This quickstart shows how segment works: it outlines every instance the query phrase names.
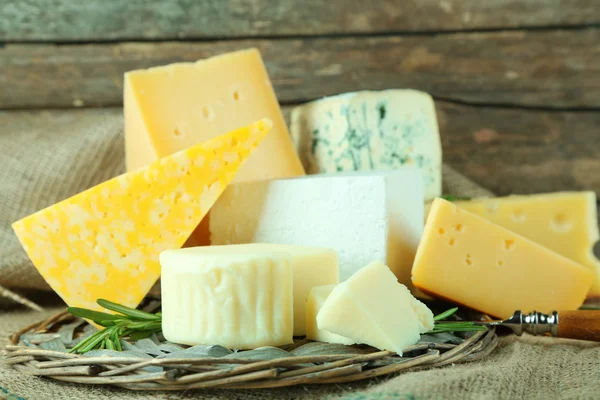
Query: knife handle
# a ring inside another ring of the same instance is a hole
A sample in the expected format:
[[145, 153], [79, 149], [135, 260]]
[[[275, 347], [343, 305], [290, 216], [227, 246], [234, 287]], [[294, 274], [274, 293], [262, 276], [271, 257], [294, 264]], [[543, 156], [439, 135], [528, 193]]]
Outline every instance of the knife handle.
[[581, 310], [577, 311], [560, 311], [558, 319], [558, 328], [557, 337], [594, 341], [600, 342], [600, 310]]

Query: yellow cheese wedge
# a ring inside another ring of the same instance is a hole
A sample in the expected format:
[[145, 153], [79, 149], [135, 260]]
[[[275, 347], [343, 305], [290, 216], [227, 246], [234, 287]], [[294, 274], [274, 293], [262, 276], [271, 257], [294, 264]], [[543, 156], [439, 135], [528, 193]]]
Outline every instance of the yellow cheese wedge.
[[357, 343], [353, 340], [348, 338], [328, 331], [324, 329], [319, 329], [317, 322], [317, 315], [328, 297], [335, 287], [337, 285], [325, 285], [321, 286], [313, 287], [309, 295], [306, 305], [306, 338], [310, 340], [332, 343], [351, 345]]
[[419, 340], [421, 334], [434, 328], [434, 318], [432, 312], [422, 303], [411, 295], [407, 287], [398, 282], [396, 277], [389, 268], [379, 261], [375, 261], [356, 272], [348, 280], [336, 285], [322, 306], [317, 316], [317, 328], [346, 337], [356, 343], [364, 343], [383, 350], [393, 351], [401, 355], [405, 349]]
[[234, 182], [264, 179], [272, 179], [304, 175], [304, 171], [291, 140], [274, 91], [259, 51], [255, 48], [221, 55], [191, 63], [180, 63], [125, 73], [124, 82], [124, 98], [126, 163], [128, 172], [142, 167], [159, 158], [218, 136], [262, 118], [269, 118], [273, 123], [272, 131], [235, 178]]
[[596, 274], [595, 281], [590, 290], [588, 297], [600, 298], [600, 261], [594, 256], [593, 248], [599, 237], [596, 202], [596, 196], [594, 192], [564, 192], [530, 195], [524, 195], [485, 199], [475, 199], [468, 201], [454, 201], [457, 206], [473, 213], [536, 242], [576, 262], [589, 268]]
[[500, 318], [508, 318], [515, 310], [549, 312], [556, 310], [572, 310], [580, 308], [595, 276], [590, 270], [526, 238], [467, 211], [443, 199], [435, 199], [432, 205], [421, 243], [418, 249], [412, 272], [413, 284], [421, 290]]
[[217, 344], [233, 349], [251, 349], [263, 346], [277, 346], [293, 343], [293, 281], [292, 258], [290, 252], [279, 252], [274, 248], [241, 248], [233, 249], [228, 246], [203, 246], [199, 247], [165, 251], [161, 255], [162, 329], [165, 337], [170, 341], [189, 345], [208, 344]]
[[191, 233], [234, 177], [241, 165], [271, 128], [270, 120], [262, 120], [248, 126], [164, 158], [147, 167], [114, 178], [16, 222], [13, 228], [28, 255], [42, 276], [68, 305], [97, 309], [96, 300], [102, 298], [133, 307], [139, 303], [158, 278], [160, 273], [159, 254], [166, 249], [179, 248]]

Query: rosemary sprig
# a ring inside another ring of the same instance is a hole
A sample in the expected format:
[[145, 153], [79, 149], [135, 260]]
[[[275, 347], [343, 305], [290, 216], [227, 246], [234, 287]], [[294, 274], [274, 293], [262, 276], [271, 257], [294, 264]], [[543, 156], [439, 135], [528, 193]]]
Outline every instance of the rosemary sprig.
[[473, 322], [467, 321], [442, 321], [451, 316], [457, 312], [458, 308], [455, 307], [444, 312], [434, 317], [434, 328], [430, 331], [426, 332], [426, 334], [438, 333], [447, 332], [460, 332], [483, 331], [487, 330], [486, 326], [477, 325]]
[[439, 197], [451, 202], [457, 201], [470, 200], [473, 198], [471, 197], [465, 197], [450, 195], [443, 195]]
[[110, 314], [98, 311], [75, 307], [68, 307], [67, 311], [75, 316], [90, 320], [99, 325], [105, 327], [80, 342], [68, 352], [82, 354], [95, 349], [105, 349], [122, 351], [122, 347], [120, 342], [120, 338], [125, 337], [129, 337], [134, 340], [138, 340], [144, 338], [161, 331], [161, 323], [162, 319], [160, 313], [154, 314], [131, 308], [99, 298], [97, 302], [101, 307], [119, 314]]

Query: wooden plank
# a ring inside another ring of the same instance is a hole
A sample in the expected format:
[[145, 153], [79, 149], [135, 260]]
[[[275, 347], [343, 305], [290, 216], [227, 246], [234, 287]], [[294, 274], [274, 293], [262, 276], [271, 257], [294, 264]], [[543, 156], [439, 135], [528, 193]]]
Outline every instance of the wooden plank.
[[523, 27], [572, 26], [600, 23], [600, 10], [594, 0], [573, 0], [566, 2], [558, 0], [384, 0], [361, 2], [343, 0], [269, 1], [214, 0], [210, 1], [182, 0], [165, 1], [161, 0], [140, 1], [122, 0], [88, 0], [84, 2], [67, 0], [0, 1], [0, 41], [31, 41], [68, 42], [149, 39], [160, 40], [214, 38], [356, 34], [514, 28]]
[[580, 108], [600, 106], [600, 29], [542, 32], [500, 32], [400, 37], [402, 36], [322, 39], [244, 40], [205, 42], [128, 43], [91, 45], [8, 45], [0, 49], [0, 108], [69, 107], [76, 105], [99, 106], [116, 106], [122, 103], [122, 76], [125, 71], [180, 61], [191, 61], [226, 52], [255, 46], [261, 50], [280, 100], [284, 103], [294, 103], [352, 90], [412, 87], [426, 91], [439, 98], [472, 103]]
[[[600, 112], [587, 112], [541, 111], [468, 106], [436, 101], [445, 162], [488, 189], [500, 195], [515, 193], [531, 193], [564, 190], [594, 190], [600, 197], [600, 142], [597, 137], [600, 124]], [[66, 131], [77, 135], [76, 127], [97, 124], [99, 120], [109, 119], [122, 120], [122, 112], [120, 108], [100, 109], [21, 111], [0, 111], [0, 135], [17, 135], [21, 132], [39, 130], [56, 131], [58, 137]], [[288, 120], [291, 107], [286, 105], [283, 112]]]
[[475, 181], [498, 195], [545, 192], [565, 190], [593, 190], [600, 196], [600, 136], [597, 129], [600, 124], [600, 112], [556, 112], [464, 106], [438, 102], [437, 108], [442, 140], [444, 161]]

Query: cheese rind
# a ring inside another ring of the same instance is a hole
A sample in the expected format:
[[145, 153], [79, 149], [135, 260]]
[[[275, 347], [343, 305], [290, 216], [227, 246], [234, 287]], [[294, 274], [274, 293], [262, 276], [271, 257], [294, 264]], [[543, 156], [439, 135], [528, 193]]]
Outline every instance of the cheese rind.
[[42, 276], [68, 305], [93, 309], [102, 309], [95, 302], [101, 297], [133, 308], [138, 304], [158, 278], [160, 272], [159, 253], [166, 249], [177, 248], [181, 246], [233, 178], [241, 165], [271, 128], [271, 121], [263, 120], [157, 161], [147, 167], [114, 178], [16, 222], [13, 228], [28, 255]]
[[190, 345], [214, 344], [233, 349], [252, 349], [263, 346], [277, 346], [293, 343], [293, 277], [291, 257], [289, 253], [254, 249], [232, 251], [228, 246], [206, 246], [166, 251], [161, 254], [162, 331], [166, 339], [172, 342]]
[[261, 144], [256, 153], [240, 171], [234, 180], [238, 182], [252, 180], [281, 178], [304, 175], [304, 170], [295, 151], [268, 75], [259, 51], [255, 48], [223, 54], [193, 63], [180, 63], [143, 70], [130, 71], [124, 75], [124, 98], [126, 161], [128, 172], [142, 167], [155, 160], [251, 123], [262, 118], [269, 118], [273, 123], [272, 132]]
[[348, 345], [356, 344], [354, 340], [335, 334], [323, 329], [319, 329], [317, 322], [317, 315], [328, 297], [336, 285], [326, 285], [324, 286], [313, 287], [308, 298], [306, 308], [306, 338], [310, 340]]
[[530, 240], [467, 211], [443, 199], [435, 199], [432, 205], [412, 271], [414, 285], [420, 289], [500, 318], [509, 318], [516, 310], [548, 312], [556, 310], [574, 310], [581, 306], [595, 275], [588, 269]]
[[595, 192], [564, 192], [529, 195], [515, 195], [506, 197], [473, 199], [468, 201], [455, 201], [456, 206], [471, 212], [544, 246], [580, 264], [590, 268], [596, 275], [595, 280], [589, 292], [587, 297], [600, 297], [600, 261], [594, 256], [593, 247], [600, 237], [598, 227], [596, 197]]
[[340, 258], [340, 279], [346, 279], [373, 259], [384, 259], [401, 282], [410, 284], [410, 270], [423, 228], [423, 192], [420, 171], [413, 168], [404, 168], [399, 170], [384, 172], [352, 173], [329, 175], [316, 175], [291, 179], [233, 184], [223, 195], [210, 212], [210, 222], [211, 244], [216, 245], [260, 242], [303, 245], [329, 248], [336, 251]]
[[355, 273], [352, 277], [336, 286], [325, 301], [317, 316], [317, 322], [318, 328], [346, 337], [357, 343], [364, 343], [383, 350], [393, 351], [401, 355], [405, 349], [419, 340], [421, 334], [433, 329], [434, 325], [433, 313], [422, 303], [411, 295], [410, 291], [403, 285], [398, 283], [393, 273], [381, 261], [375, 261]]
[[414, 90], [386, 90], [382, 91], [362, 91], [324, 98], [293, 108], [290, 129], [294, 143], [307, 173], [312, 174], [317, 173], [347, 171], [386, 170], [406, 166], [414, 166], [420, 168], [423, 173], [426, 199], [431, 199], [441, 195], [441, 175], [442, 155], [438, 124], [433, 99], [426, 93]]

